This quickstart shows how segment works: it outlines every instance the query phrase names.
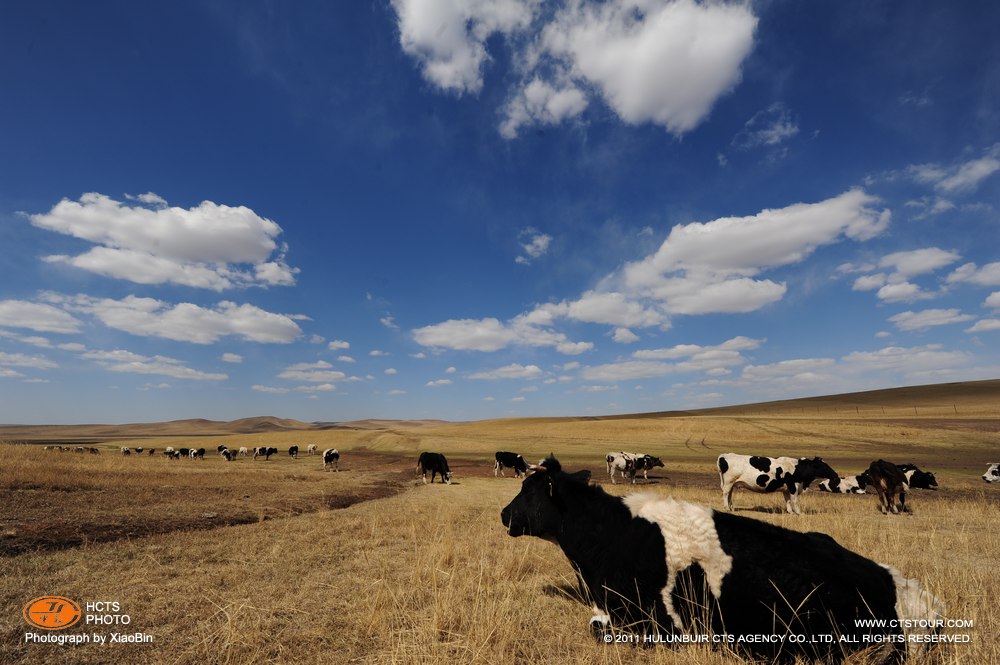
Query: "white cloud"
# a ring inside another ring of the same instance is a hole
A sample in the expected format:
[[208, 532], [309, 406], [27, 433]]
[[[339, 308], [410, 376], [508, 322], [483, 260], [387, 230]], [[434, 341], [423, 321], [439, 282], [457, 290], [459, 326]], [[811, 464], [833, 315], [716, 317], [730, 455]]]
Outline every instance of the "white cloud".
[[908, 331], [922, 330], [931, 327], [961, 323], [972, 320], [974, 316], [961, 314], [960, 309], [926, 309], [918, 312], [908, 311], [889, 317], [889, 321], [893, 322], [898, 329]]
[[966, 353], [943, 351], [940, 344], [933, 344], [920, 347], [888, 347], [872, 352], [853, 352], [843, 357], [841, 361], [850, 370], [860, 372], [902, 371], [908, 374], [918, 374], [935, 370], [952, 369], [968, 363], [970, 357]]
[[29, 329], [41, 332], [64, 333], [77, 333], [80, 328], [80, 322], [68, 313], [51, 305], [19, 300], [2, 300], [0, 304], [0, 326]]
[[637, 335], [627, 328], [619, 327], [613, 331], [613, 340], [618, 343], [627, 344], [634, 343], [640, 339], [638, 335]]
[[388, 397], [389, 396], [396, 396], [403, 395], [407, 394], [407, 391], [399, 389], [394, 389], [387, 392]]
[[285, 394], [290, 392], [288, 388], [266, 386], [264, 385], [256, 384], [251, 386], [251, 389], [257, 392], [272, 394]]
[[425, 385], [428, 387], [438, 387], [448, 385], [452, 385], [453, 381], [449, 379], [441, 379], [437, 380], [428, 381]]
[[550, 10], [538, 0], [391, 0], [397, 15], [401, 47], [418, 62], [425, 78], [440, 89], [461, 94], [478, 92], [483, 84], [483, 68], [489, 57], [485, 47], [491, 36], [501, 36], [512, 53], [516, 81], [505, 106], [499, 131], [510, 139], [525, 125], [558, 123], [578, 115], [589, 105], [588, 95], [598, 96], [625, 122], [633, 124], [653, 122], [678, 135], [695, 127], [709, 112], [716, 100], [740, 82], [742, 64], [752, 49], [757, 20], [748, 4], [699, 3], [692, 0], [613, 0], [602, 3], [568, 0]]
[[810, 359], [792, 359], [765, 365], [749, 365], [743, 368], [742, 379], [755, 382], [793, 379], [797, 381], [809, 381], [820, 380], [828, 376], [824, 373], [834, 367], [836, 363], [835, 359], [825, 358], [814, 358]]
[[519, 235], [521, 239], [520, 244], [524, 253], [516, 258], [514, 262], [527, 265], [533, 260], [539, 258], [547, 252], [553, 237], [531, 228], [523, 230]]
[[347, 375], [342, 372], [332, 369], [332, 364], [322, 360], [312, 363], [301, 363], [290, 365], [277, 376], [285, 380], [300, 381], [314, 383], [323, 383], [336, 381], [346, 379]]
[[243, 358], [241, 355], [233, 353], [224, 353], [220, 358], [223, 362], [238, 364], [243, 362]]
[[948, 276], [947, 282], [951, 283], [966, 282], [981, 286], [996, 286], [1000, 285], [1000, 262], [995, 262], [987, 264], [981, 267], [977, 267], [975, 263], [969, 262], [959, 267]]
[[384, 370], [384, 374], [389, 375], [396, 375], [398, 372], [398, 370], [394, 368], [386, 368], [388, 369]]
[[739, 149], [747, 150], [755, 148], [773, 148], [797, 135], [799, 128], [789, 109], [781, 102], [776, 102], [767, 108], [758, 112], [746, 122], [743, 129], [732, 139], [732, 145]]
[[532, 324], [528, 317], [520, 316], [505, 324], [495, 318], [450, 320], [416, 329], [413, 333], [415, 341], [423, 346], [459, 350], [471, 350], [487, 352], [495, 351], [514, 345], [541, 347], [554, 347], [557, 351], [569, 355], [575, 355], [591, 349], [593, 345], [587, 342], [572, 342], [563, 334], [548, 330]]
[[338, 350], [349, 349], [351, 346], [349, 342], [341, 340], [334, 340], [328, 343], [328, 348], [331, 350]]
[[453, 374], [457, 372], [456, 368], [452, 366], [449, 366], [445, 371], [446, 374]]
[[852, 290], [859, 291], [866, 291], [878, 289], [882, 287], [886, 284], [887, 278], [886, 274], [882, 273], [878, 273], [859, 277], [853, 282]]
[[390, 315], [383, 316], [379, 320], [382, 325], [387, 328], [392, 329], [398, 330], [399, 326], [394, 322], [394, 317]]
[[5, 378], [20, 378], [25, 376], [22, 373], [6, 368], [0, 367], [0, 377]]
[[911, 302], [934, 298], [937, 294], [931, 292], [927, 292], [917, 285], [909, 282], [898, 282], [900, 283], [887, 284], [877, 291], [876, 296], [882, 301], [891, 303], [898, 302]]
[[99, 365], [111, 371], [116, 372], [161, 375], [178, 379], [193, 380], [209, 380], [216, 381], [228, 379], [227, 374], [217, 373], [207, 373], [187, 367], [182, 361], [172, 358], [158, 355], [150, 357], [134, 353], [126, 350], [117, 349], [113, 351], [89, 351], [82, 354], [83, 358], [95, 361]]
[[348, 363], [352, 363], [356, 362], [354, 358], [350, 356], [345, 355], [337, 356], [337, 360], [340, 362]]
[[473, 373], [469, 375], [469, 379], [488, 380], [511, 379], [533, 379], [542, 376], [542, 370], [535, 365], [523, 365], [514, 363], [494, 370]]
[[369, 357], [382, 357], [390, 355], [387, 351], [376, 349], [369, 352]]
[[636, 360], [611, 363], [588, 367], [584, 367], [581, 373], [582, 378], [589, 381], [604, 382], [611, 382], [662, 377], [675, 371], [675, 366], [670, 363], [654, 361], [644, 361]]
[[996, 144], [985, 151], [984, 156], [949, 166], [944, 166], [937, 164], [911, 165], [907, 170], [908, 174], [918, 182], [932, 185], [935, 189], [948, 193], [974, 191], [982, 181], [1000, 169], [1000, 144]]
[[630, 293], [654, 299], [668, 312], [685, 314], [730, 313], [754, 311], [783, 297], [787, 286], [768, 280], [752, 279], [763, 270], [793, 264], [803, 260], [819, 247], [837, 242], [843, 237], [858, 241], [869, 240], [884, 231], [890, 220], [889, 210], [877, 211], [871, 207], [877, 200], [861, 190], [855, 189], [816, 204], [795, 204], [781, 209], [765, 210], [753, 216], [722, 218], [709, 222], [675, 226], [657, 252], [642, 260], [626, 265], [620, 278]]
[[971, 327], [964, 331], [970, 333], [990, 332], [1000, 330], [1000, 319], [984, 319], [979, 321]]
[[1000, 291], [991, 294], [986, 298], [984, 302], [984, 306], [994, 309], [1000, 309]]
[[122, 203], [100, 193], [87, 193], [77, 201], [63, 199], [47, 213], [27, 215], [33, 225], [93, 243], [97, 246], [78, 256], [55, 255], [46, 257], [46, 261], [64, 263], [102, 275], [143, 284], [171, 283], [220, 291], [236, 287], [293, 285], [298, 269], [289, 267], [284, 260], [285, 249], [276, 243], [281, 227], [244, 206], [233, 207], [205, 201], [193, 208], [167, 207], [165, 200], [145, 197], [152, 205]]
[[24, 354], [0, 352], [0, 366], [13, 367], [20, 367], [36, 369], [53, 369], [58, 367], [58, 364], [43, 356], [29, 356]]
[[856, 278], [852, 288], [856, 291], [877, 290], [876, 297], [885, 302], [910, 302], [937, 297], [941, 292], [929, 292], [908, 280], [912, 277], [933, 272], [956, 261], [961, 257], [957, 252], [933, 247], [914, 250], [897, 252], [884, 256], [877, 265], [884, 269], [892, 269], [890, 273], [881, 272]]
[[894, 268], [897, 275], [906, 278], [932, 272], [957, 261], [961, 256], [957, 251], [945, 250], [935, 247], [930, 247], [916, 250], [896, 252], [885, 256], [879, 261], [879, 266], [885, 268]]
[[301, 329], [292, 319], [303, 317], [271, 313], [252, 305], [222, 301], [213, 308], [206, 308], [190, 303], [171, 304], [151, 298], [129, 296], [121, 300], [95, 298], [85, 295], [71, 297], [49, 293], [42, 296], [74, 311], [84, 312], [94, 316], [107, 326], [137, 335], [158, 337], [200, 344], [210, 344], [226, 336], [232, 336], [259, 343], [289, 343], [300, 337]]

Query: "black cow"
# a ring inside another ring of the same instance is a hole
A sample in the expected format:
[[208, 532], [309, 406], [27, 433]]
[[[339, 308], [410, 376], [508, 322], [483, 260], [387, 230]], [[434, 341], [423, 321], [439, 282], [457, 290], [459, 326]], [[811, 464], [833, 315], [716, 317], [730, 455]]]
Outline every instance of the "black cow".
[[[791, 662], [797, 658], [839, 663], [850, 653], [884, 643], [890, 660], [903, 660], [907, 646], [897, 619], [936, 621], [945, 610], [940, 601], [892, 568], [872, 561], [842, 547], [830, 536], [815, 532], [803, 533], [691, 503], [645, 493], [618, 498], [589, 483], [590, 471], [566, 473], [551, 455], [523, 481], [520, 493], [501, 511], [501, 521], [511, 536], [532, 535], [558, 544], [583, 582], [587, 601], [595, 606], [590, 629], [606, 641], [618, 629], [652, 642], [709, 642], [709, 635], [732, 638], [727, 643], [743, 656], [766, 662]], [[799, 636], [836, 635], [827, 643], [800, 642], [788, 638]], [[785, 637], [771, 642], [753, 638], [773, 635]]]
[[527, 474], [528, 466], [522, 455], [516, 453], [503, 451], [497, 451], [495, 455], [494, 475], [497, 476], [497, 472], [499, 471], [500, 476], [505, 476], [503, 468], [514, 468], [515, 479]]
[[449, 468], [447, 460], [443, 454], [431, 452], [422, 452], [419, 457], [416, 467], [416, 473], [422, 473], [423, 483], [427, 484], [427, 472], [431, 473], [431, 482], [433, 485], [435, 474], [440, 474], [443, 483], [448, 484], [452, 483], [452, 473]]
[[338, 449], [326, 449], [323, 454], [323, 464], [324, 470], [328, 470], [332, 466], [334, 470], [339, 472], [339, 463], [340, 455]]
[[291, 446], [288, 451], [289, 456], [296, 459], [299, 451], [299, 448], [296, 444], [295, 446]]
[[936, 479], [933, 473], [929, 472], [924, 472], [914, 465], [909, 463], [905, 464], [896, 464], [897, 468], [902, 471], [906, 479], [910, 489], [931, 489], [936, 490], [938, 486]]
[[176, 452], [178, 453], [179, 457], [188, 458], [190, 454], [191, 449], [187, 448], [179, 448]]
[[832, 480], [839, 478], [838, 474], [818, 456], [812, 459], [806, 458], [780, 457], [774, 458], [727, 453], [719, 457], [717, 461], [720, 477], [724, 508], [732, 511], [732, 493], [735, 488], [742, 487], [758, 493], [767, 493], [780, 490], [785, 498], [787, 513], [800, 514], [798, 497], [810, 484], [814, 480], [821, 477]]
[[[910, 511], [905, 504], [905, 495], [908, 489], [908, 485], [904, 473], [894, 464], [880, 459], [871, 463], [867, 472], [871, 480], [871, 485], [875, 490], [879, 498], [879, 508], [884, 515], [890, 513], [897, 514]], [[898, 508], [895, 502], [898, 496]]]

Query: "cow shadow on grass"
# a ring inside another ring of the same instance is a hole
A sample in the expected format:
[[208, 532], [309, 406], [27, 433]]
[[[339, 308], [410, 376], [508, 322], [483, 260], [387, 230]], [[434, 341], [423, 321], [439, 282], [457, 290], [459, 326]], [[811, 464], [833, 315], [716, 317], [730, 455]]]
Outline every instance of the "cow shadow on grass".
[[543, 593], [548, 596], [566, 599], [584, 604], [589, 604], [586, 595], [578, 584], [564, 583], [560, 584], [547, 584], [542, 587]]
[[[766, 507], [757, 506], [753, 507], [734, 507], [732, 510], [733, 513], [746, 512], [750, 512], [766, 514], [782, 514], [786, 513], [786, 509], [782, 507]], [[803, 514], [808, 514], [808, 511], [803, 511]]]

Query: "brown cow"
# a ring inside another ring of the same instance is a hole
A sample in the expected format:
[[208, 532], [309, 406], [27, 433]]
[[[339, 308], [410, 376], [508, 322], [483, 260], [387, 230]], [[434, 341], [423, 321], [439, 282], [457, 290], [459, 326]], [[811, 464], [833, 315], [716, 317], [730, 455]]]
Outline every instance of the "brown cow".
[[[871, 480], [871, 483], [879, 497], [879, 506], [882, 513], [887, 515], [890, 510], [893, 514], [910, 511], [905, 505], [905, 494], [909, 487], [904, 474], [895, 464], [880, 459], [871, 463], [867, 472]], [[899, 500], [897, 509], [896, 500], [897, 495]]]

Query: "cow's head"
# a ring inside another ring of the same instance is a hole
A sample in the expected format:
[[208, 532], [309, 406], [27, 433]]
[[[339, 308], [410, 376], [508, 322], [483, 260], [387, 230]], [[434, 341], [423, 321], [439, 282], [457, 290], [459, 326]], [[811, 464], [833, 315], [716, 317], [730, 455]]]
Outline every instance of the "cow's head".
[[984, 481], [991, 483], [996, 482], [1000, 482], [1000, 463], [991, 463], [985, 474], [982, 477]]
[[664, 464], [660, 458], [653, 456], [649, 455], [645, 455], [645, 463], [647, 468], [651, 469], [655, 467], [664, 467]]
[[590, 471], [582, 471], [571, 474], [563, 473], [560, 462], [551, 455], [538, 464], [531, 467], [534, 472], [523, 481], [521, 491], [501, 512], [501, 521], [511, 536], [529, 535], [547, 539], [554, 539], [561, 529], [565, 509], [562, 499], [562, 489], [566, 483], [588, 483], [590, 476]]
[[804, 487], [808, 487], [811, 482], [817, 478], [825, 478], [831, 481], [839, 480], [839, 475], [825, 462], [819, 457], [813, 458], [800, 458], [798, 463], [795, 468], [794, 477], [798, 482], [802, 482]]
[[444, 471], [441, 475], [444, 480], [445, 484], [451, 484], [452, 480], [452, 473], [449, 469], [448, 471]]

